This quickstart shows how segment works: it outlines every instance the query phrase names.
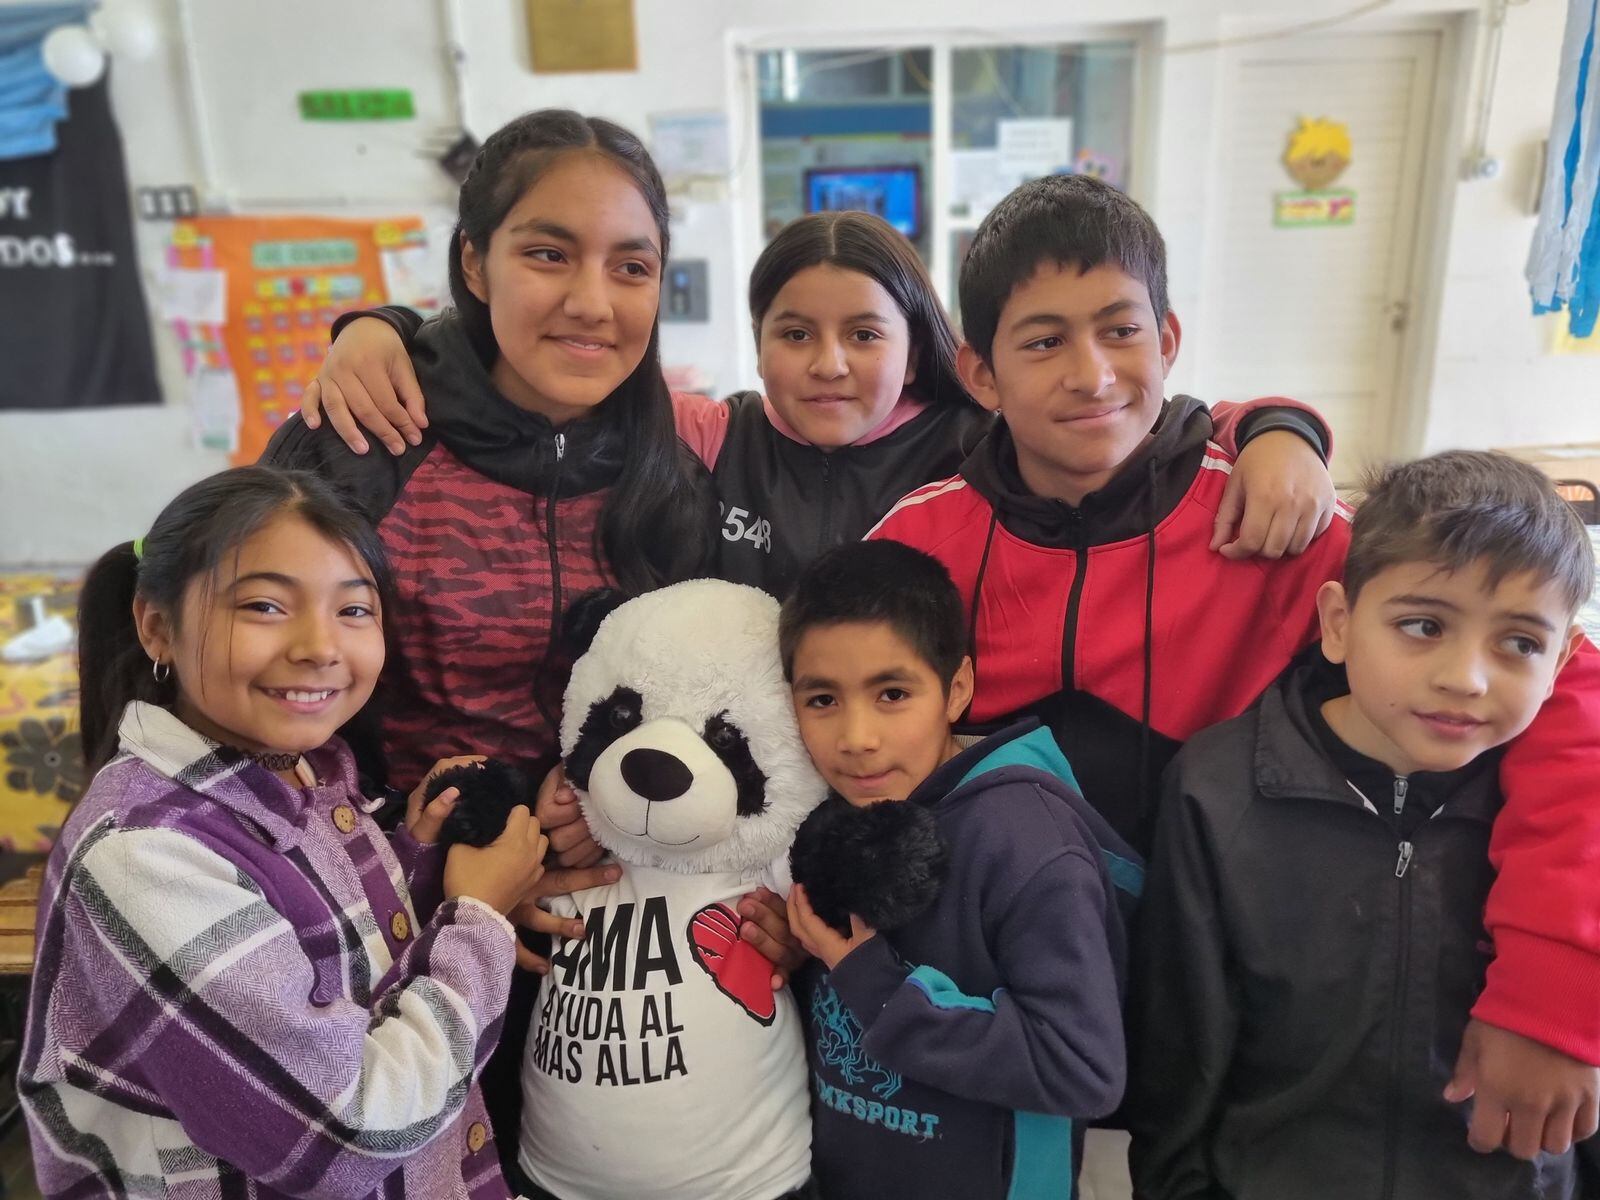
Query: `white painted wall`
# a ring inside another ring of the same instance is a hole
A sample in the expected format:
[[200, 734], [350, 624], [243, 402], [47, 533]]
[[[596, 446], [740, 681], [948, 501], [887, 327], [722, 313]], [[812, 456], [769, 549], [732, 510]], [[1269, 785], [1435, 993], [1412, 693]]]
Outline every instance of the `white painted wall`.
[[1558, 49], [1567, 5], [1561, 0], [1535, 0], [1512, 10], [1506, 26], [1490, 127], [1490, 149], [1502, 158], [1503, 170], [1496, 180], [1457, 186], [1423, 444], [1425, 450], [1600, 440], [1600, 357], [1550, 355], [1551, 328], [1557, 318], [1530, 319], [1526, 289], [1520, 285], [1536, 218], [1530, 206], [1541, 143], [1549, 134]]
[[[1600, 359], [1551, 357], [1544, 328], [1530, 317], [1520, 273], [1534, 222], [1526, 207], [1537, 145], [1547, 133], [1564, 0], [1531, 0], [1510, 10], [1495, 99], [1491, 147], [1507, 165], [1497, 181], [1469, 184], [1440, 180], [1446, 241], [1434, 331], [1424, 311], [1420, 448], [1600, 439]], [[418, 208], [451, 198], [426, 168], [400, 167], [390, 130], [313, 130], [293, 117], [292, 93], [308, 87], [409, 86], [417, 94], [419, 138], [448, 128], [455, 119], [434, 5], [423, 0], [280, 0], [270, 7], [192, 0], [219, 180], [237, 195], [396, 197], [398, 188]], [[842, 45], [911, 30], [973, 30], [974, 8], [965, 0], [879, 0], [865, 29], [859, 0], [812, 0], [804, 8], [761, 0], [636, 0], [641, 70], [633, 74], [538, 76], [531, 74], [521, 0], [462, 0], [469, 67], [468, 108], [480, 137], [526, 108], [560, 104], [611, 117], [645, 134], [651, 112], [725, 108], [732, 113], [735, 168], [757, 178], [759, 157], [733, 44], [837, 30]], [[170, 403], [159, 409], [0, 415], [0, 564], [85, 561], [116, 540], [138, 535], [177, 488], [223, 465], [221, 456], [193, 450], [175, 350], [164, 326], [155, 336]], [[1227, 148], [1217, 127], [1220, 54], [1203, 51], [1156, 55], [1146, 87], [1148, 141], [1139, 191], [1169, 238], [1173, 306], [1185, 317], [1187, 337], [1173, 387], [1206, 395], [1207, 270], [1203, 236]], [[711, 259], [711, 324], [664, 327], [665, 357], [702, 366], [723, 390], [752, 385], [748, 327], [742, 311], [743, 277], [755, 252], [752, 196], [736, 182], [729, 198], [683, 204], [674, 253]], [[1144, 23], [1162, 45], [1182, 46], [1348, 11], [1346, 0], [1077, 0], [1066, 19], [1058, 0], [1011, 0], [984, 9], [984, 32], [1001, 41], [1027, 30]], [[201, 175], [173, 0], [104, 0], [109, 5], [146, 3], [164, 25], [163, 50], [149, 62], [118, 64], [112, 84], [134, 186], [188, 181]], [[1478, 13], [1478, 0], [1397, 0], [1353, 27], [1382, 28], [1387, 20]], [[1476, 48], [1468, 38], [1469, 80], [1455, 107], [1464, 115], [1477, 98]], [[145, 263], [156, 263], [161, 229], [139, 224]], [[1458, 158], [1471, 123], [1462, 118], [1450, 162]], [[360, 139], [368, 154], [328, 139]]]

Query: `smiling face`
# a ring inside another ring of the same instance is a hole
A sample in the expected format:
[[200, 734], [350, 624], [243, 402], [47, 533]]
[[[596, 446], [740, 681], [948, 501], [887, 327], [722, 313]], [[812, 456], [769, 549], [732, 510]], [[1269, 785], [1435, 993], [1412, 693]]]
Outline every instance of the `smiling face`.
[[1165, 381], [1178, 352], [1181, 328], [1172, 313], [1157, 321], [1146, 285], [1116, 266], [1103, 264], [1088, 271], [1047, 262], [1011, 293], [1001, 311], [989, 363], [964, 344], [959, 359], [963, 379], [978, 402], [1003, 416], [1013, 435], [1022, 479], [1035, 494], [1079, 504], [1084, 496], [1104, 486], [1151, 435], [1164, 403]]
[[907, 320], [888, 292], [877, 281], [859, 272], [824, 264], [799, 270], [779, 291], [761, 320], [758, 332], [759, 369], [769, 401], [787, 424], [807, 442], [827, 451], [856, 442], [888, 418], [914, 375], [913, 350]]
[[487, 250], [462, 242], [462, 271], [471, 293], [487, 305], [500, 356], [490, 370], [497, 388], [510, 401], [559, 425], [600, 405], [638, 366], [643, 358], [656, 322], [662, 269], [661, 234], [647, 202], [630, 176], [602, 155], [582, 151], [565, 154], [543, 171], [491, 234]]
[[1336, 734], [1353, 748], [1401, 773], [1455, 770], [1525, 730], [1551, 692], [1556, 675], [1582, 636], [1556, 583], [1525, 573], [1508, 576], [1491, 586], [1488, 568], [1480, 562], [1453, 572], [1414, 561], [1387, 568], [1366, 581], [1351, 606], [1340, 583], [1325, 583], [1318, 595], [1325, 656], [1346, 666], [1350, 693], [1324, 704], [1323, 713]]
[[322, 746], [370, 697], [385, 658], [378, 594], [370, 572], [348, 545], [330, 540], [297, 515], [278, 516], [225, 557], [213, 580], [196, 579], [187, 586], [177, 621], [140, 598], [135, 601], [135, 616], [144, 650], [156, 661], [170, 663], [177, 682], [176, 715], [200, 734], [249, 752], [304, 752]]
[[828, 785], [855, 807], [886, 800], [904, 800], [958, 749], [950, 730], [972, 697], [971, 661], [964, 659], [948, 688], [914, 646], [886, 622], [843, 622], [812, 626], [796, 642], [792, 666], [794, 707], [806, 749]]

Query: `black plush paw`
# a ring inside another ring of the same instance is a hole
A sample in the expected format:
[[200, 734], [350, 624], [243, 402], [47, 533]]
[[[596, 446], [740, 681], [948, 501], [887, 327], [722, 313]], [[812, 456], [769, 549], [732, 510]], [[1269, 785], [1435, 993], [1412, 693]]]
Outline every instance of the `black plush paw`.
[[852, 912], [876, 930], [894, 930], [918, 916], [937, 898], [948, 864], [948, 852], [932, 812], [917, 803], [886, 801], [859, 809], [833, 794], [802, 823], [789, 856], [794, 880], [804, 886], [815, 913], [843, 936], [850, 936]]
[[456, 787], [461, 792], [453, 810], [444, 822], [439, 841], [445, 845], [463, 843], [474, 846], [486, 846], [503, 833], [510, 811], [519, 804], [533, 807], [537, 795], [530, 778], [518, 769], [494, 760], [452, 767], [430, 780], [425, 791], [425, 801], [431, 801], [447, 788]]

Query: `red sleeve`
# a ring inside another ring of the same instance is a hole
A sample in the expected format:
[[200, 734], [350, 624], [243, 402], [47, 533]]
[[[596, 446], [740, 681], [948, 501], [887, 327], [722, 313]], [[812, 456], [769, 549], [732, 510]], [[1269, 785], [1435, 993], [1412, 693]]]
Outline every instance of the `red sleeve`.
[[1500, 770], [1505, 803], [1491, 833], [1490, 858], [1499, 874], [1486, 903], [1485, 922], [1496, 949], [1484, 990], [1472, 1013], [1478, 1019], [1537, 1040], [1589, 1064], [1600, 1065], [1600, 654], [1586, 639], [1557, 678], [1555, 689], [1528, 730], [1509, 746]]
[[1248, 417], [1265, 409], [1286, 408], [1298, 410], [1311, 416], [1322, 427], [1327, 458], [1331, 460], [1333, 449], [1333, 434], [1330, 424], [1314, 407], [1288, 397], [1270, 396], [1243, 402], [1220, 401], [1209, 406], [1213, 423], [1212, 440], [1218, 443], [1230, 456], [1237, 458], [1238, 452], [1237, 438], [1240, 424]]
[[699, 393], [685, 392], [673, 392], [671, 396], [678, 435], [702, 461], [708, 469], [714, 468], [727, 435], [730, 412], [727, 404]]

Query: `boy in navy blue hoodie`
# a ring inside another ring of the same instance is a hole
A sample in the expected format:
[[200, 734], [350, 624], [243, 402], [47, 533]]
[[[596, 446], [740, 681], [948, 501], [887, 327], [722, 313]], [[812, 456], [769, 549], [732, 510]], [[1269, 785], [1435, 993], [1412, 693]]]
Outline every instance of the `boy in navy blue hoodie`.
[[852, 913], [847, 937], [819, 918], [801, 883], [790, 893], [790, 925], [816, 960], [797, 979], [797, 993], [808, 1012], [808, 1050], [814, 1090], [814, 1170], [823, 1194], [833, 1200], [909, 1195], [983, 1197], [1070, 1196], [1074, 1174], [1075, 1121], [1107, 1115], [1121, 1099], [1126, 1069], [1120, 1004], [1126, 941], [1115, 888], [1137, 884], [1138, 860], [1078, 793], [1070, 769], [1047, 729], [1022, 722], [962, 750], [950, 728], [970, 700], [972, 684], [960, 598], [944, 567], [920, 552], [890, 541], [839, 546], [810, 565], [784, 606], [779, 637], [802, 735], [818, 770], [842, 800], [857, 809], [895, 801], [925, 806], [948, 856], [945, 879], [930, 907], [891, 931], [877, 932]]

